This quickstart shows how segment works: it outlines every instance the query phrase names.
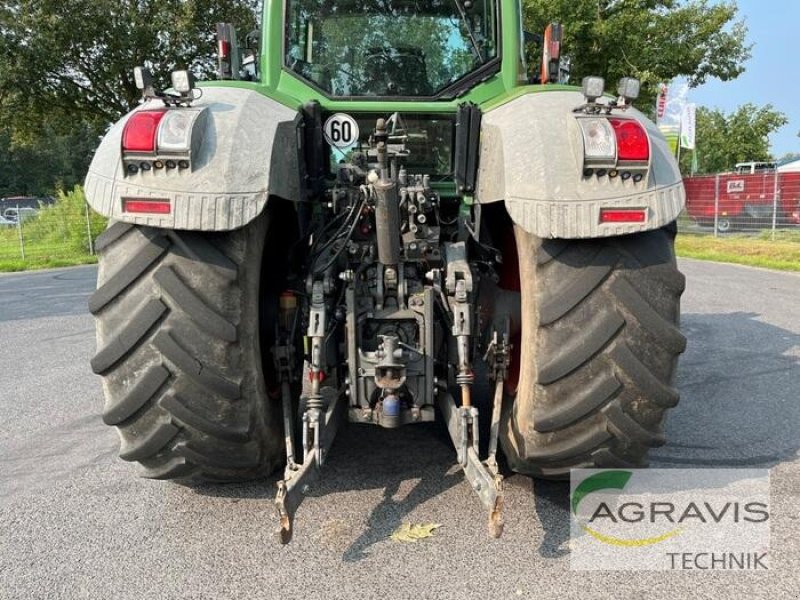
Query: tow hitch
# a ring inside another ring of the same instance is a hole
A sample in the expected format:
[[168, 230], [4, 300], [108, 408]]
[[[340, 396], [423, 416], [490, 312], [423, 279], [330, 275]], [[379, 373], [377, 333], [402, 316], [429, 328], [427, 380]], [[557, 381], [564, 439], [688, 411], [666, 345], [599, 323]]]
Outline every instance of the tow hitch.
[[[490, 535], [495, 538], [501, 537], [504, 525], [503, 511], [504, 507], [503, 478], [499, 471], [496, 459], [504, 384], [511, 349], [507, 333], [500, 337], [496, 331], [484, 359], [491, 368], [490, 377], [495, 383], [487, 460], [481, 461], [479, 451], [480, 442], [478, 421], [479, 411], [474, 405], [456, 406], [453, 396], [447, 390], [438, 393], [438, 403], [457, 453], [457, 460], [471, 486], [489, 512], [488, 525]], [[339, 427], [346, 414], [346, 397], [331, 387], [318, 388], [318, 395], [326, 400], [305, 410], [302, 419], [302, 438], [303, 458], [302, 465], [295, 462], [295, 446], [292, 434], [291, 386], [286, 381], [282, 387], [286, 436], [287, 464], [283, 480], [279, 482], [275, 501], [280, 523], [278, 533], [280, 542], [286, 545], [292, 538], [294, 516], [311, 484], [317, 481]]]

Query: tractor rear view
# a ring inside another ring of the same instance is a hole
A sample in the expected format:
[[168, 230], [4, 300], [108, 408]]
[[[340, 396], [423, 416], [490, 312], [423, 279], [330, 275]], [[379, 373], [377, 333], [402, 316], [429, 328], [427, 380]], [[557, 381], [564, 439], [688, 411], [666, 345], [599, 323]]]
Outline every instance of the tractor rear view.
[[[265, 1], [262, 30], [242, 61], [234, 30], [226, 24], [218, 27], [220, 80], [196, 87], [188, 72], [173, 72], [172, 89], [160, 93], [144, 68], [135, 71], [144, 102], [108, 131], [85, 181], [89, 203], [113, 222], [98, 242], [100, 261], [98, 288], [89, 305], [97, 321], [98, 350], [91, 367], [102, 377], [106, 400], [103, 418], [121, 434], [121, 459], [140, 463], [145, 478], [227, 481], [263, 477], [283, 467], [276, 499], [282, 541], [289, 541], [302, 495], [321, 474], [337, 430], [346, 422], [392, 428], [441, 419], [447, 426], [465, 476], [487, 509], [492, 536], [502, 532], [503, 495], [499, 453], [513, 471], [539, 477], [563, 478], [575, 467], [645, 467], [648, 448], [664, 444], [664, 414], [679, 401], [672, 381], [685, 341], [679, 330], [679, 300], [684, 287], [673, 253], [674, 224], [686, 198], [677, 166], [657, 128], [630, 105], [638, 95], [638, 81], [623, 78], [614, 97], [604, 94], [604, 80], [589, 76], [581, 89], [565, 85], [569, 63], [560, 57], [560, 27], [552, 25], [543, 36], [521, 35], [521, 13], [517, 1]], [[520, 59], [523, 44], [540, 42], [544, 59], [532, 77]], [[479, 410], [490, 414], [488, 432], [479, 428]]]

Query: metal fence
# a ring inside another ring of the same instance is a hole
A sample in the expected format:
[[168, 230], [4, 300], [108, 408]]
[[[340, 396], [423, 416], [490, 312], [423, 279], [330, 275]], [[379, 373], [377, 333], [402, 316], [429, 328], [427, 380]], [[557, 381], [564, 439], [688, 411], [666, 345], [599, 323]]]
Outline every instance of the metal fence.
[[684, 179], [687, 195], [687, 206], [679, 222], [682, 231], [689, 233], [705, 233], [722, 236], [734, 233], [758, 233], [771, 232], [773, 239], [779, 230], [800, 231], [800, 173], [770, 172], [740, 174], [734, 173], [692, 177]]
[[89, 259], [95, 254], [94, 242], [105, 226], [105, 219], [92, 212], [80, 194], [62, 195], [53, 205], [24, 205], [5, 202], [0, 202], [0, 268], [21, 268], [34, 263], [55, 265]]

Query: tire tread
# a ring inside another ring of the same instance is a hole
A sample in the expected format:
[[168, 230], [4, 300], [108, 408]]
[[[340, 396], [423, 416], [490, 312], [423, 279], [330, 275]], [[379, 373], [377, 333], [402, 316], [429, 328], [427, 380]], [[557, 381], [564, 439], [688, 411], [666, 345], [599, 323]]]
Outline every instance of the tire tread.
[[665, 444], [663, 421], [667, 410], [678, 403], [679, 395], [672, 382], [678, 356], [685, 350], [686, 341], [679, 329], [679, 302], [686, 280], [676, 267], [673, 246], [674, 237], [667, 228], [630, 236], [593, 240], [540, 240], [515, 226], [517, 243], [534, 260], [520, 260], [521, 294], [534, 294], [521, 302], [531, 314], [522, 314], [522, 322], [537, 325], [521, 338], [521, 380], [526, 382], [512, 398], [501, 441], [512, 470], [541, 477], [564, 477], [571, 468], [590, 466], [636, 468], [646, 465], [647, 450]]
[[280, 462], [284, 446], [278, 406], [268, 401], [261, 373], [262, 367], [258, 341], [258, 295], [260, 260], [268, 217], [264, 215], [243, 230], [214, 234], [161, 230], [114, 222], [99, 239], [100, 269], [98, 289], [89, 301], [98, 326], [98, 351], [92, 360], [92, 369], [103, 377], [106, 400], [102, 421], [118, 428], [121, 439], [120, 458], [141, 464], [143, 476], [155, 479], [185, 479], [223, 481], [249, 479], [269, 474]]

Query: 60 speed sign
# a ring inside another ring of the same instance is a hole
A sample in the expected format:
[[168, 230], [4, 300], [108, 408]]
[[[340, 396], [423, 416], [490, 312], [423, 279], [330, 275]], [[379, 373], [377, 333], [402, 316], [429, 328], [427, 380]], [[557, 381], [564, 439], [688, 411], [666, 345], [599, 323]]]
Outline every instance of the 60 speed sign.
[[332, 146], [339, 149], [345, 149], [355, 144], [359, 138], [359, 128], [357, 122], [349, 115], [342, 113], [337, 113], [328, 118], [324, 126], [324, 136], [327, 142]]

